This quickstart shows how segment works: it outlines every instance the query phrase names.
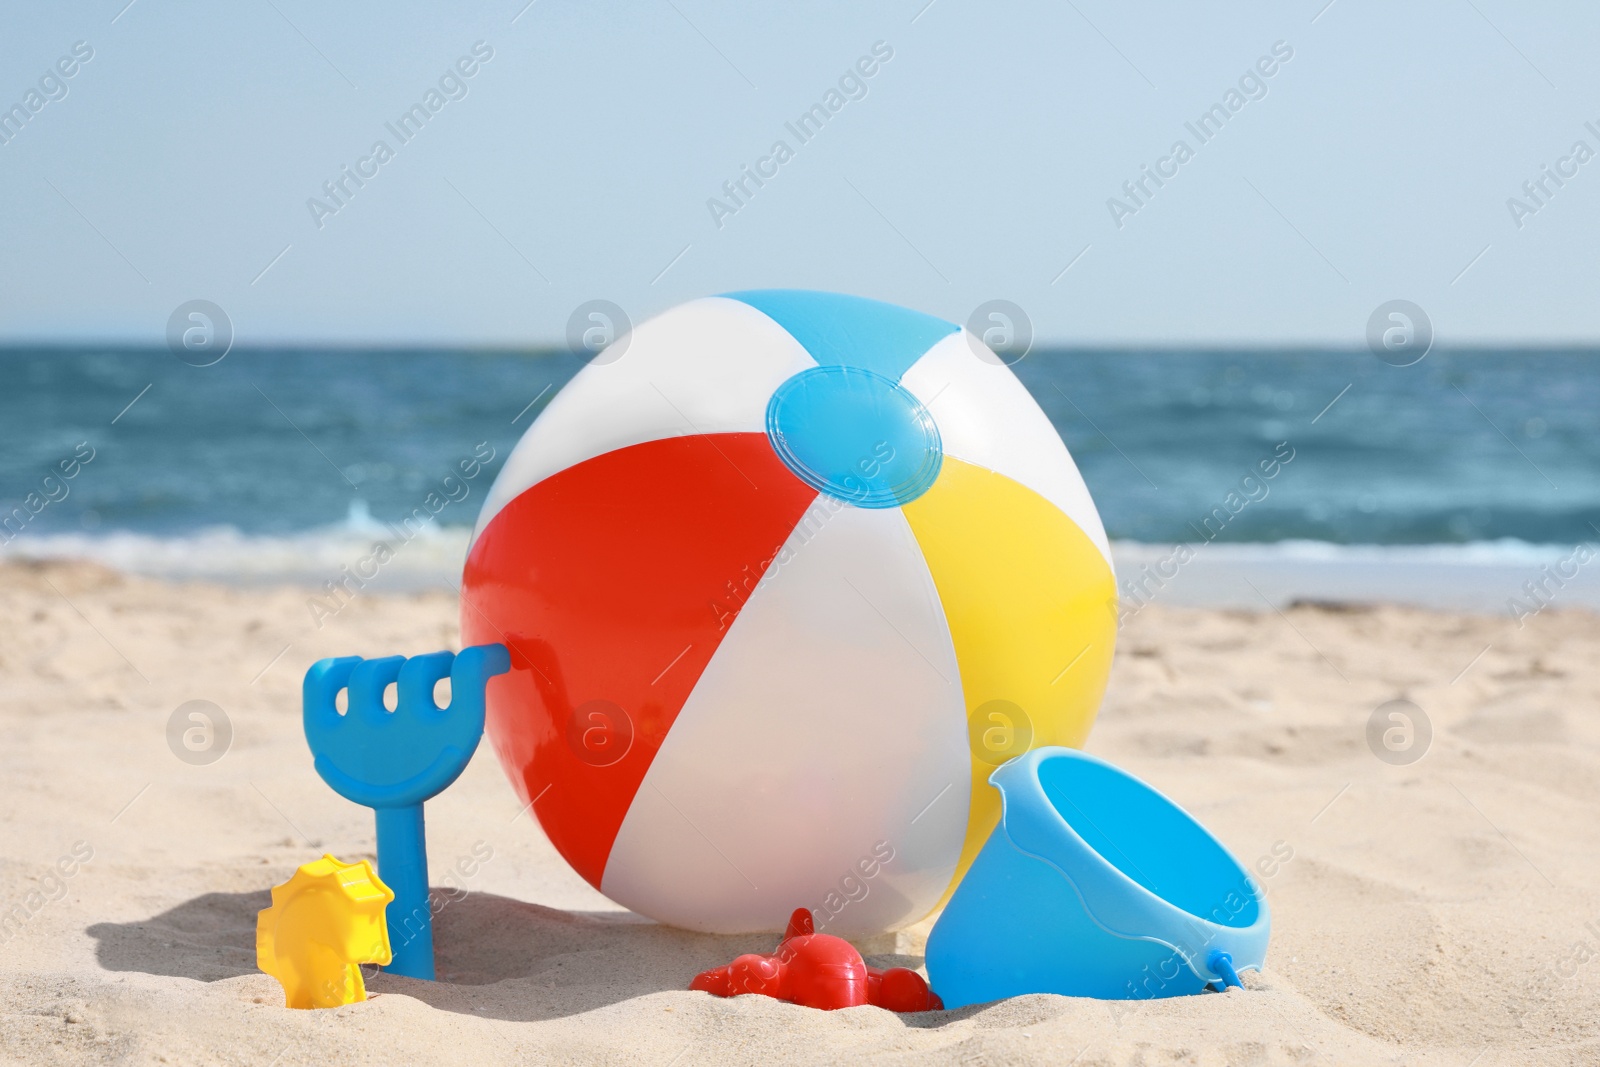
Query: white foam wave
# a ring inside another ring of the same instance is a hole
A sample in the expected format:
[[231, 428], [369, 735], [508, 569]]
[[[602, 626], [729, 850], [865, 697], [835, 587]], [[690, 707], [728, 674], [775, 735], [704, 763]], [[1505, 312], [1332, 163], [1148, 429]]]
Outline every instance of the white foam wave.
[[1114, 542], [1113, 555], [1124, 605], [1154, 602], [1214, 607], [1256, 608], [1279, 607], [1298, 600], [1346, 603], [1394, 603], [1441, 609], [1515, 615], [1518, 602], [1525, 609], [1539, 603], [1600, 609], [1600, 560], [1582, 562], [1574, 545], [1543, 545], [1512, 539], [1454, 544], [1382, 545], [1345, 545], [1303, 540], [1262, 543], [1203, 544], [1190, 546], [1194, 554], [1184, 563], [1173, 546]]
[[[1405, 544], [1339, 544], [1321, 541], [1292, 539], [1277, 542], [1192, 544], [1198, 554], [1235, 562], [1272, 561], [1349, 564], [1423, 564], [1467, 567], [1537, 565], [1571, 553], [1574, 545], [1539, 544], [1511, 538], [1461, 543]], [[1113, 543], [1113, 550], [1119, 562], [1124, 559], [1142, 562], [1167, 556], [1174, 546], [1126, 541]]]
[[[178, 580], [205, 580], [244, 585], [282, 583], [319, 584], [342, 577], [344, 567], [365, 575], [375, 567], [385, 588], [441, 587], [458, 583], [470, 536], [470, 527], [429, 522], [408, 528], [376, 521], [359, 501], [343, 523], [284, 535], [246, 534], [229, 525], [211, 526], [181, 535], [160, 536], [128, 531], [20, 537], [0, 549], [0, 559], [85, 559], [125, 572]], [[372, 561], [375, 545], [387, 544], [391, 557], [380, 565]]]
[[[1544, 582], [1553, 603], [1600, 608], [1600, 561], [1583, 565], [1552, 588], [1548, 570], [1573, 555], [1574, 545], [1539, 545], [1509, 539], [1458, 544], [1344, 545], [1305, 540], [1197, 545], [1189, 562], [1173, 566], [1173, 546], [1120, 541], [1112, 546], [1125, 605], [1142, 601], [1210, 607], [1264, 608], [1301, 600], [1410, 604], [1441, 609], [1506, 612], [1513, 597], [1526, 600], [1525, 582]], [[389, 544], [394, 556], [379, 569], [382, 589], [444, 588], [458, 584], [471, 528], [430, 522], [409, 533], [373, 518], [359, 502], [342, 524], [281, 535], [246, 534], [230, 526], [214, 526], [171, 537], [123, 531], [20, 537], [0, 549], [0, 559], [86, 559], [130, 573], [180, 580], [207, 580], [242, 585], [289, 583], [319, 585], [370, 558], [375, 543]]]

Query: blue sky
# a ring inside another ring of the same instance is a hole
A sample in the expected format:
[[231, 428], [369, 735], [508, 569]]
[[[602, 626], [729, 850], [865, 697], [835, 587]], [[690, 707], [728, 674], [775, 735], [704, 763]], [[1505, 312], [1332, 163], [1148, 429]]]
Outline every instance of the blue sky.
[[[982, 3], [954, 0], [759, 6], [697, 0], [343, 4], [336, 10], [305, 0], [251, 0], [238, 4], [116, 0], [12, 9], [0, 47], [0, 107], [44, 101], [0, 150], [0, 188], [11, 207], [0, 220], [0, 342], [94, 339], [161, 345], [168, 314], [187, 299], [214, 300], [232, 317], [239, 343], [545, 344], [559, 340], [576, 305], [604, 297], [640, 319], [695, 295], [788, 285], [860, 293], [963, 321], [977, 304], [1000, 297], [1024, 307], [1042, 339], [1065, 344], [1361, 344], [1368, 315], [1387, 299], [1412, 299], [1430, 314], [1441, 343], [1593, 343], [1600, 335], [1593, 234], [1600, 202], [1600, 158], [1577, 163], [1575, 141], [1599, 153], [1600, 77], [1592, 61], [1600, 10], [1574, 2], [1312, 0], [1302, 3]], [[1233, 89], [1242, 103], [1204, 144], [1187, 126]], [[433, 88], [439, 109], [404, 143], [388, 127]], [[838, 107], [804, 144], [786, 124], [831, 101]], [[338, 205], [323, 190], [344, 168], [370, 172]], [[721, 190], [758, 165], [770, 175], [736, 205]], [[1122, 188], [1158, 166], [1171, 176], [1134, 202]], [[94, 54], [63, 79], [56, 66], [81, 40]], [[1510, 197], [1539, 210], [1513, 219]], [[1167, 162], [1182, 139], [1193, 158]]]

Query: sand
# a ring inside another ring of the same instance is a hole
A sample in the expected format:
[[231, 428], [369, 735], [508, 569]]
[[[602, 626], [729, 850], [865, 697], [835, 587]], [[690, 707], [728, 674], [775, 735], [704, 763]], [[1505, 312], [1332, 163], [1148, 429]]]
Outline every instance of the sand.
[[[1551, 608], [1518, 630], [1509, 619], [1385, 607], [1296, 606], [1284, 612], [1223, 612], [1150, 604], [1121, 633], [1109, 697], [1088, 746], [1183, 802], [1246, 862], [1293, 851], [1265, 882], [1275, 917], [1269, 966], [1241, 991], [1127, 1005], [1043, 995], [904, 1018], [870, 1007], [825, 1014], [757, 997], [721, 1000], [683, 988], [696, 971], [771, 945], [771, 937], [715, 938], [664, 928], [614, 907], [570, 871], [527, 818], [485, 745], [459, 782], [428, 806], [431, 859], [440, 872], [477, 847], [493, 853], [438, 917], [439, 983], [376, 975], [368, 1003], [320, 1012], [285, 1010], [276, 982], [255, 970], [254, 922], [271, 886], [326, 850], [347, 859], [373, 855], [371, 814], [334, 796], [313, 772], [299, 727], [299, 677], [322, 655], [416, 653], [454, 646], [456, 601], [450, 592], [363, 596], [315, 629], [302, 590], [167, 584], [77, 563], [0, 566], [6, 641], [1, 647], [0, 909], [12, 918], [0, 950], [0, 1060], [23, 1063], [211, 1064], [566, 1063], [640, 1064], [885, 1062], [971, 1064], [1587, 1064], [1600, 1062], [1600, 942], [1598, 715], [1600, 617]], [[1396, 766], [1376, 758], [1365, 737], [1372, 709], [1396, 697], [1414, 700], [1432, 721], [1433, 741], [1420, 761]], [[215, 701], [233, 725], [228, 752], [209, 766], [182, 763], [167, 746], [167, 718], [191, 699]], [[863, 947], [875, 961], [918, 966], [928, 923]]]

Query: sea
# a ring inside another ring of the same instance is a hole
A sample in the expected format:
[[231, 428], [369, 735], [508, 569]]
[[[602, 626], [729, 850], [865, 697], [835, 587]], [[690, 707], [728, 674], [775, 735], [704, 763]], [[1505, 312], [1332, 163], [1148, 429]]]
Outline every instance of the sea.
[[[1518, 621], [1551, 607], [1600, 607], [1600, 353], [1581, 350], [1443, 350], [1400, 368], [1361, 350], [1034, 350], [1012, 367], [1065, 439], [1103, 515], [1128, 607], [1157, 602], [1270, 611], [1298, 601], [1386, 602], [1504, 614]], [[240, 349], [208, 367], [191, 366], [164, 349], [55, 347], [0, 349], [0, 517], [0, 558], [86, 558], [135, 573], [241, 584], [325, 581], [359, 558], [435, 492], [447, 502], [379, 576], [393, 588], [442, 587], [457, 580], [471, 527], [493, 476], [518, 438], [581, 364], [565, 351]]]

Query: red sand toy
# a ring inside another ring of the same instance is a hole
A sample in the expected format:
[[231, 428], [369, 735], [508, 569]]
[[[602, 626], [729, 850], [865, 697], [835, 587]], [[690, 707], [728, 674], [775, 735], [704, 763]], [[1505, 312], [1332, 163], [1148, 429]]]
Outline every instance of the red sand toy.
[[725, 997], [749, 993], [762, 995], [825, 1011], [868, 1004], [898, 1012], [918, 1012], [944, 1009], [941, 1001], [918, 972], [898, 967], [883, 969], [869, 967], [855, 948], [840, 937], [815, 933], [812, 915], [807, 908], [796, 909], [774, 954], [744, 954], [729, 964], [697, 975], [689, 988]]

